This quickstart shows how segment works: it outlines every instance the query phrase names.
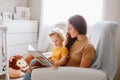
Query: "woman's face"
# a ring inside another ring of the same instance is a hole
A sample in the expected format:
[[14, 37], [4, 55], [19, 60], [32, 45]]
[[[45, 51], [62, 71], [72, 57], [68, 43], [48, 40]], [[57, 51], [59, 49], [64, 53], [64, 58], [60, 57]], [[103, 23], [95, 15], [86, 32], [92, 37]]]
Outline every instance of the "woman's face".
[[73, 38], [77, 37], [79, 33], [78, 32], [74, 27], [75, 26], [71, 25], [68, 21], [67, 32], [71, 37], [72, 38]]

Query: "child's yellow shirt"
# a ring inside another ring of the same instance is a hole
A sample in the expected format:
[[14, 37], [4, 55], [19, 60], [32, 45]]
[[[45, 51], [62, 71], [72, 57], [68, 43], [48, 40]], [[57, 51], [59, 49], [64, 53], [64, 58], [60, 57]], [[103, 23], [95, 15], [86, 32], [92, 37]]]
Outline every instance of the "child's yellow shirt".
[[58, 61], [63, 57], [61, 56], [67, 57], [68, 55], [68, 49], [64, 46], [60, 48], [54, 47], [53, 46], [52, 53], [52, 60], [54, 61]]

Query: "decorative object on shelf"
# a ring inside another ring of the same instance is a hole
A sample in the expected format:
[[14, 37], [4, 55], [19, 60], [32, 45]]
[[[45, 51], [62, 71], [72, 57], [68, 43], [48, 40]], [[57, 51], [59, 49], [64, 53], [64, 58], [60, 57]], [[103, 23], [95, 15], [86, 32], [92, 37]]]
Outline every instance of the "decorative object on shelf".
[[24, 76], [26, 72], [29, 67], [26, 61], [23, 56], [19, 55], [14, 55], [16, 56], [12, 56], [9, 60], [9, 72], [8, 70], [10, 78], [18, 78]]
[[12, 20], [12, 13], [4, 12], [2, 14], [3, 20]]
[[16, 7], [15, 10], [16, 13], [14, 13], [14, 19], [17, 20], [29, 20], [30, 18], [30, 8], [28, 7]]

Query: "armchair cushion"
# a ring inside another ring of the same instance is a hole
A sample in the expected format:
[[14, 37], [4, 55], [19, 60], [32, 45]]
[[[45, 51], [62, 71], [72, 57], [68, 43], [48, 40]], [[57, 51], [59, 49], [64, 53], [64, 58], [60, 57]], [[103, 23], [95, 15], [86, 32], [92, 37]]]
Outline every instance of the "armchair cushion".
[[31, 80], [107, 80], [107, 78], [106, 74], [102, 71], [95, 69], [84, 68], [74, 67], [59, 67], [59, 69], [57, 70], [52, 67], [47, 67], [49, 68], [41, 68], [33, 70], [31, 78], [33, 79]]

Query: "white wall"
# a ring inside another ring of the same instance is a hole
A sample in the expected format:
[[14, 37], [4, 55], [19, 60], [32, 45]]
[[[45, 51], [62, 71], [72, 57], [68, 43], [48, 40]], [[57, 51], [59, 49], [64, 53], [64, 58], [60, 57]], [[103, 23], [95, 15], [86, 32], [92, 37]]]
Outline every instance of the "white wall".
[[104, 8], [105, 6], [104, 11], [105, 9], [104, 14], [104, 19], [106, 20], [110, 20], [120, 22], [120, 14], [119, 16], [120, 12], [120, 0], [104, 0], [105, 2]]
[[41, 11], [41, 0], [28, 0], [28, 5], [26, 6], [30, 7], [31, 11], [31, 19], [34, 20], [38, 20], [38, 23], [40, 21], [40, 17], [41, 13], [40, 15]]
[[0, 0], [0, 13], [5, 12], [14, 12], [15, 7], [18, 6], [26, 6], [27, 4], [27, 0]]
[[105, 1], [104, 10], [104, 20], [108, 20], [115, 21], [119, 23], [119, 27], [117, 31], [118, 33], [117, 37], [118, 35], [118, 43], [117, 41], [118, 45], [118, 56], [119, 60], [117, 61], [119, 61], [118, 70], [117, 74], [114, 80], [120, 80], [120, 0], [103, 0]]

